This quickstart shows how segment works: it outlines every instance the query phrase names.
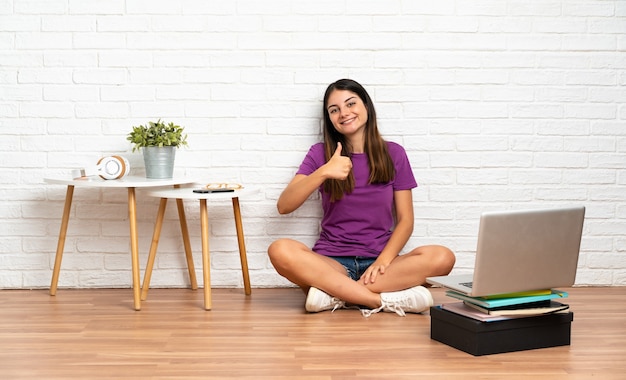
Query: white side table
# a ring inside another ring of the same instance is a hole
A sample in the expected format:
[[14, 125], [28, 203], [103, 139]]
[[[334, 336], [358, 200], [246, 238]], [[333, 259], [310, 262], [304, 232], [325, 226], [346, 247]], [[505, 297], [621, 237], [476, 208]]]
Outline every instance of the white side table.
[[[247, 259], [239, 201], [239, 197], [257, 193], [259, 190], [245, 187], [232, 192], [214, 193], [194, 193], [192, 189], [202, 187], [200, 185], [196, 187], [186, 187], [149, 191], [147, 195], [161, 198], [148, 260], [146, 267], [142, 289], [142, 300], [146, 300], [149, 287], [161, 229], [168, 199], [176, 199], [178, 203], [184, 200], [199, 200], [200, 208], [200, 221], [202, 248], [203, 280], [204, 290], [204, 304], [205, 310], [210, 310], [212, 306], [211, 295], [210, 268], [209, 233], [209, 223], [207, 205], [207, 201], [220, 201], [231, 200], [232, 204], [237, 235], [245, 294], [250, 296], [251, 290]], [[191, 253], [189, 237], [185, 216], [179, 212], [179, 215], [188, 264], [188, 268], [193, 268], [193, 263], [190, 259]], [[195, 278], [190, 271], [191, 289], [197, 289]]]
[[[126, 188], [128, 192], [128, 204], [130, 231], [131, 253], [132, 275], [134, 302], [134, 306], [135, 310], [141, 310], [140, 283], [140, 274], [136, 212], [136, 201], [135, 188], [150, 188], [168, 186], [173, 186], [177, 187], [181, 185], [194, 182], [193, 180], [183, 178], [165, 179], [148, 179], [144, 177], [134, 176], [129, 176], [116, 180], [104, 180], [98, 177], [92, 177], [76, 179], [44, 178], [45, 182], [50, 184], [67, 185], [65, 203], [60, 230], [53, 273], [50, 289], [50, 294], [54, 296], [56, 294], [60, 269], [64, 248], [68, 224], [74, 189], [75, 187], [98, 188]], [[180, 220], [184, 220], [184, 215], [182, 215]], [[179, 206], [179, 212], [183, 209]]]

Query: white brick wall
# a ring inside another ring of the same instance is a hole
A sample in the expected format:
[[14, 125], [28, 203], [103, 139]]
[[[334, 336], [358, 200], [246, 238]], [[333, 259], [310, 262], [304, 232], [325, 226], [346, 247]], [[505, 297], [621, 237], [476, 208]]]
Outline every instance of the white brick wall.
[[[291, 216], [278, 216], [274, 203], [311, 144], [319, 140], [320, 100], [327, 83], [346, 76], [364, 83], [376, 103], [384, 136], [405, 145], [421, 187], [414, 191], [417, 225], [409, 246], [440, 242], [458, 252], [457, 273], [472, 268], [479, 213], [489, 210], [584, 204], [587, 210], [577, 283], [583, 285], [626, 285], [626, 1], [608, 0], [379, 1], [189, 0], [177, 2], [158, 0], [0, 0], [0, 288], [49, 287], [65, 192], [62, 186], [44, 185], [42, 177], [69, 174], [70, 170], [112, 153], [127, 155], [135, 169], [142, 167], [141, 154], [132, 152], [125, 138], [131, 126], [160, 118], [186, 126], [191, 147], [178, 151], [177, 171], [207, 181], [234, 181], [262, 188], [258, 195], [241, 201], [252, 282], [255, 287], [287, 285], [269, 265], [265, 248], [276, 238], [290, 236], [312, 244], [316, 237], [320, 211], [315, 197]], [[60, 287], [127, 287], [131, 279], [125, 190], [104, 191], [76, 188], [60, 281]], [[210, 204], [213, 286], [221, 287], [242, 286], [230, 204]], [[169, 205], [152, 284], [179, 287], [187, 284], [174, 204]], [[158, 202], [139, 194], [138, 209], [141, 261], [144, 267]], [[201, 269], [197, 205], [189, 202], [187, 209], [198, 275]]]

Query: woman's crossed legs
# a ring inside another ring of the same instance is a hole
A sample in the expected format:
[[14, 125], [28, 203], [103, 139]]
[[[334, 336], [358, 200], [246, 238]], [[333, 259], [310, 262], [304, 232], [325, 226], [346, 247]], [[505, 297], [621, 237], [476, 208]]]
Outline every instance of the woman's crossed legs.
[[380, 307], [382, 303], [380, 293], [398, 291], [425, 284], [426, 277], [449, 274], [455, 262], [454, 254], [448, 248], [437, 245], [421, 246], [406, 254], [397, 256], [386, 269], [384, 274], [379, 274], [374, 283], [365, 284], [362, 279], [354, 280], [349, 277], [346, 268], [335, 259], [318, 254], [302, 243], [291, 239], [281, 239], [272, 243], [268, 249], [270, 259], [277, 272], [290, 281], [297, 285], [306, 293], [313, 287], [317, 288], [337, 298], [350, 304], [361, 305], [372, 309]]

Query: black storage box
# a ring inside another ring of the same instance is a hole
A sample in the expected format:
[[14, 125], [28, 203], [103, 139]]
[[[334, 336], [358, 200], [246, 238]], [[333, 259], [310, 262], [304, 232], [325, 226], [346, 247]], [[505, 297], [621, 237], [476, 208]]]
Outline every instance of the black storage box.
[[557, 313], [545, 315], [490, 322], [483, 322], [448, 311], [438, 306], [430, 307], [431, 324], [431, 339], [435, 340], [476, 356], [549, 347], [570, 345], [571, 323], [573, 319], [573, 312]]

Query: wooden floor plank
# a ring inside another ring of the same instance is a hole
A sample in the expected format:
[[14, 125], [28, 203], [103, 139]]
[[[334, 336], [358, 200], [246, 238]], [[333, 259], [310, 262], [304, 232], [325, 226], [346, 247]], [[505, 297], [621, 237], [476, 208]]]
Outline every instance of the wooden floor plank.
[[[307, 315], [303, 309], [304, 296], [298, 289], [254, 289], [251, 296], [245, 296], [242, 289], [213, 289], [213, 310], [204, 312], [202, 292], [185, 289], [152, 289], [140, 312], [134, 310], [130, 289], [61, 289], [56, 296], [50, 296], [46, 290], [0, 290], [0, 377], [8, 379], [213, 379], [231, 378], [249, 379], [414, 379], [420, 376], [436, 379], [458, 378], [507, 379], [547, 378], [552, 379], [624, 379], [626, 365], [626, 287], [607, 288], [570, 288], [568, 301], [574, 314], [570, 346], [475, 357], [430, 339], [430, 316], [413, 314], [403, 318], [391, 313], [376, 314], [367, 319], [353, 309]], [[436, 303], [455, 302], [440, 289], [432, 289]]]

